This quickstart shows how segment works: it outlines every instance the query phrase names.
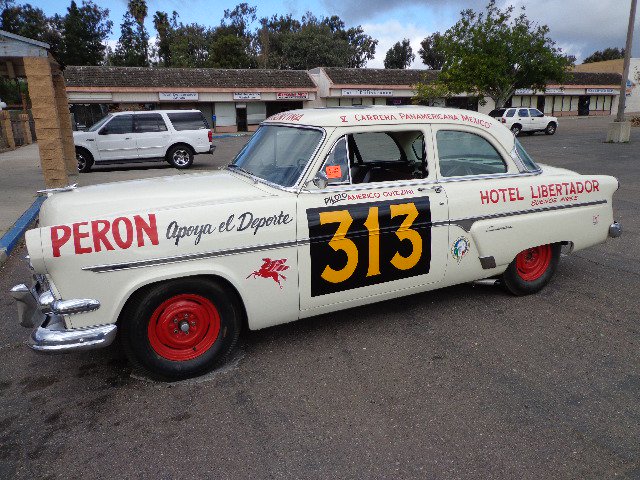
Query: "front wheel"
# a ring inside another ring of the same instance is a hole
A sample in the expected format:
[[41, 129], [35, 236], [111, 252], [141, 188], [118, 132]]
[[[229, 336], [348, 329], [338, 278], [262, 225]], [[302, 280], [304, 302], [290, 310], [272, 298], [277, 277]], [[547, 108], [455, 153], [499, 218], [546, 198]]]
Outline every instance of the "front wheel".
[[167, 153], [166, 160], [174, 167], [178, 169], [186, 169], [192, 166], [193, 162], [193, 154], [189, 147], [182, 145], [176, 145], [170, 149]]
[[502, 276], [503, 283], [507, 290], [515, 295], [526, 295], [538, 292], [548, 284], [556, 270], [560, 260], [561, 244], [548, 244], [540, 246], [533, 247], [519, 253], [509, 266]]
[[556, 124], [554, 122], [550, 122], [547, 126], [545, 130], [544, 129], [545, 134], [550, 135], [554, 135], [557, 129], [557, 128]]
[[164, 380], [179, 380], [207, 373], [223, 361], [236, 344], [241, 328], [242, 309], [235, 294], [216, 281], [199, 276], [160, 283], [141, 293], [133, 299], [122, 317], [121, 336], [126, 353], [132, 363], [145, 369], [154, 377]]

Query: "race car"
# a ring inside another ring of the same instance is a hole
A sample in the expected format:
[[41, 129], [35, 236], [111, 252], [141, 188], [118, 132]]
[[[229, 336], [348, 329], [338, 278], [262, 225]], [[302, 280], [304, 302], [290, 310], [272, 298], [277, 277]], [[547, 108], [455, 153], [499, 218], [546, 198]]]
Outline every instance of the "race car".
[[13, 287], [21, 325], [34, 329], [29, 343], [35, 351], [49, 353], [105, 347], [118, 335], [132, 363], [146, 369], [152, 377], [174, 380], [200, 375], [221, 364], [234, 347], [242, 328], [257, 329], [335, 311], [481, 279], [500, 283], [515, 296], [538, 292], [549, 282], [558, 265], [562, 247], [568, 252], [583, 249], [620, 235], [622, 227], [613, 219], [612, 198], [619, 182], [611, 176], [587, 175], [536, 163], [509, 130], [489, 116], [470, 111], [413, 106], [371, 107], [296, 110], [277, 114], [265, 120], [237, 156], [224, 170], [50, 191], [40, 213], [40, 224], [25, 235], [34, 282]]

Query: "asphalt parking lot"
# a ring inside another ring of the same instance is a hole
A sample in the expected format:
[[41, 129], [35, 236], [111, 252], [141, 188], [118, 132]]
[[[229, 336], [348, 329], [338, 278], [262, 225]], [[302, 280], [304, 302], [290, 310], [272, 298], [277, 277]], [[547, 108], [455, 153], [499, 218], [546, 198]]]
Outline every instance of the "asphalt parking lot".
[[[156, 383], [133, 371], [116, 346], [89, 353], [49, 357], [36, 355], [23, 345], [29, 332], [16, 324], [14, 304], [5, 291], [29, 277], [19, 249], [0, 270], [0, 478], [299, 478], [556, 479], [617, 478], [640, 479], [640, 328], [637, 315], [640, 310], [639, 210], [640, 204], [640, 129], [632, 130], [632, 144], [604, 145], [608, 119], [561, 119], [557, 135], [522, 136], [522, 142], [536, 161], [588, 173], [612, 174], [620, 179], [621, 187], [614, 198], [614, 214], [624, 227], [623, 237], [563, 258], [554, 281], [538, 295], [515, 298], [494, 287], [463, 285], [244, 334], [238, 352], [225, 368], [198, 379], [170, 384]], [[113, 177], [130, 175], [132, 170], [119, 169], [91, 172], [86, 181], [111, 173]], [[232, 138], [216, 152], [223, 164], [227, 159], [220, 152], [237, 150], [242, 142]], [[171, 173], [172, 169], [159, 165], [152, 167]]]

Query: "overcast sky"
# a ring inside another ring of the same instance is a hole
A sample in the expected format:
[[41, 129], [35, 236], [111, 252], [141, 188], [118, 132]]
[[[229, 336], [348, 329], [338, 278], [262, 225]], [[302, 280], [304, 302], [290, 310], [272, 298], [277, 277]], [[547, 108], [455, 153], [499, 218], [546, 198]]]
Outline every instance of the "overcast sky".
[[[366, 33], [379, 40], [376, 58], [368, 63], [368, 67], [382, 67], [386, 51], [396, 42], [408, 37], [416, 55], [422, 39], [436, 31], [444, 31], [457, 21], [460, 10], [466, 8], [483, 9], [487, 2], [483, 0], [280, 0], [252, 1], [246, 0], [249, 4], [258, 6], [258, 17], [290, 13], [298, 18], [309, 9], [317, 16], [339, 15], [349, 26], [362, 25]], [[517, 7], [525, 6], [528, 18], [551, 27], [551, 36], [566, 53], [575, 55], [580, 61], [594, 51], [609, 47], [624, 47], [631, 0], [498, 0], [501, 5], [513, 4]], [[211, 25], [218, 25], [225, 9], [231, 9], [241, 1], [216, 0], [148, 0], [149, 13], [148, 26], [150, 34], [154, 35], [151, 17], [156, 10], [171, 11], [176, 10], [184, 23], [196, 22]], [[126, 8], [126, 0], [95, 1], [100, 6], [110, 9], [110, 17], [114, 24], [113, 40], [118, 40], [120, 23]], [[64, 13], [70, 0], [31, 0], [32, 4], [44, 9], [47, 14]], [[636, 21], [636, 32], [633, 51], [634, 56], [640, 56], [640, 22]], [[412, 68], [425, 68], [418, 57]]]

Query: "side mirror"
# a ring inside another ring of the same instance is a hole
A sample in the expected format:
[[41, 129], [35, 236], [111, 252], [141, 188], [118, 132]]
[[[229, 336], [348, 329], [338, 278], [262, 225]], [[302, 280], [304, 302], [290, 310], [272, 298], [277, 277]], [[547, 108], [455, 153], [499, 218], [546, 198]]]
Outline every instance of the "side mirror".
[[328, 183], [328, 178], [325, 173], [321, 170], [317, 172], [317, 173], [312, 181], [312, 182], [317, 188], [322, 190], [323, 189], [327, 187]]

